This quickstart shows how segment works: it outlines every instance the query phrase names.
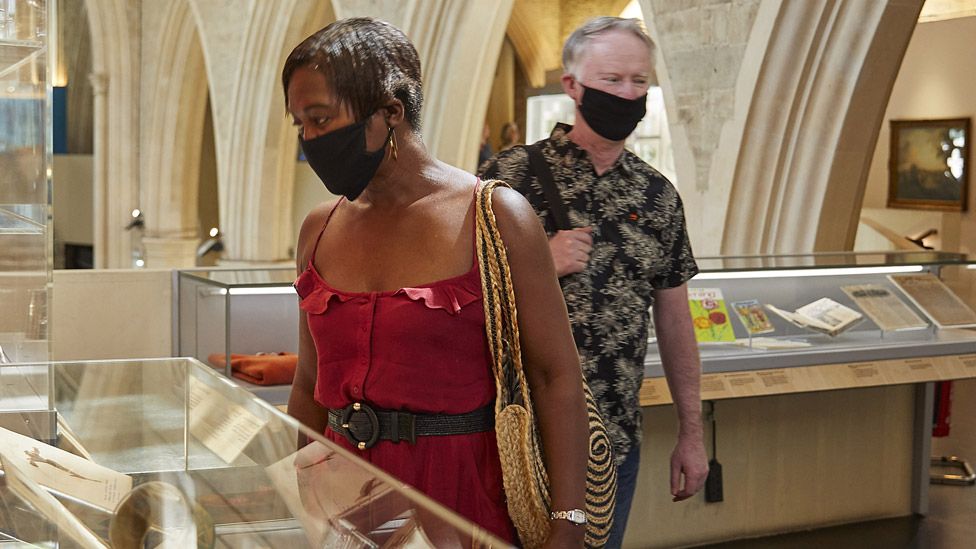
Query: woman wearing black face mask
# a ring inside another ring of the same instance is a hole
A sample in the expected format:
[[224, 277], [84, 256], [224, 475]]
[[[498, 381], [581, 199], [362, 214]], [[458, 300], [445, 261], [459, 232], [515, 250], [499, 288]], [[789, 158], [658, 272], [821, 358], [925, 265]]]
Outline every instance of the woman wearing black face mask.
[[[288, 109], [299, 129], [302, 147], [311, 167], [338, 199], [310, 211], [302, 227], [297, 248], [299, 276], [295, 284], [301, 300], [299, 361], [288, 409], [295, 418], [506, 540], [515, 539], [505, 502], [492, 419], [495, 387], [488, 354], [480, 275], [475, 250], [474, 196], [477, 177], [432, 158], [420, 136], [421, 76], [417, 52], [400, 30], [378, 20], [358, 18], [338, 21], [308, 38], [289, 55], [282, 76]], [[503, 187], [493, 194], [493, 205], [511, 268], [528, 381], [532, 391], [545, 454], [560, 457], [547, 463], [554, 510], [583, 508], [588, 433], [578, 358], [545, 235], [530, 205], [517, 193]], [[382, 429], [375, 440], [346, 418], [361, 416], [366, 407], [383, 422], [406, 414], [435, 426], [413, 439]], [[581, 546], [585, 530], [563, 519], [551, 524], [550, 546]]]

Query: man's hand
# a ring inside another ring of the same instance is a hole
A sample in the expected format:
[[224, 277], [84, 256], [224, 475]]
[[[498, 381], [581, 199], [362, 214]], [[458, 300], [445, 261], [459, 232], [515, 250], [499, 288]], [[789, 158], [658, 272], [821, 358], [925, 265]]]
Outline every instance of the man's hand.
[[[701, 436], [681, 434], [671, 456], [671, 492], [674, 502], [681, 501], [695, 495], [703, 486], [709, 470], [706, 454]], [[682, 486], [682, 476], [684, 481]]]
[[549, 239], [550, 250], [556, 269], [557, 276], [562, 277], [566, 275], [583, 271], [588, 263], [592, 249], [592, 227], [586, 227], [559, 231]]

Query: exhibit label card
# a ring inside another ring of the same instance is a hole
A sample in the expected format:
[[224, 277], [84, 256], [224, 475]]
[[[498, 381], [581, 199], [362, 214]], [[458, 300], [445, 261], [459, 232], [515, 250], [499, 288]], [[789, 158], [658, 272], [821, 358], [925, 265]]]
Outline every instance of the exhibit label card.
[[9, 460], [15, 460], [21, 465], [29, 479], [43, 486], [107, 511], [113, 511], [119, 502], [132, 487], [131, 477], [60, 449], [0, 427], [0, 446]]
[[766, 334], [774, 331], [774, 327], [767, 315], [762, 305], [758, 300], [752, 299], [753, 300], [738, 301], [732, 303], [733, 308], [742, 324], [751, 335]]
[[924, 328], [929, 324], [913, 311], [896, 295], [880, 284], [843, 285], [841, 288], [857, 305], [882, 330], [889, 331]]
[[263, 427], [266, 423], [245, 408], [235, 403], [192, 375], [188, 378], [189, 388], [188, 412], [190, 416], [190, 433], [228, 464], [232, 463]]
[[735, 338], [734, 332], [722, 294], [721, 290], [717, 288], [688, 288], [689, 307], [691, 314], [696, 338], [699, 343], [716, 342], [733, 342]]
[[888, 276], [909, 299], [916, 305], [939, 327], [953, 327], [976, 326], [976, 313], [970, 308], [944, 284], [941, 280], [931, 273], [919, 273], [917, 274], [893, 274]]
[[0, 447], [0, 467], [4, 472], [4, 482], [6, 487], [46, 518], [57, 527], [59, 533], [64, 533], [80, 546], [86, 549], [106, 549], [107, 545], [90, 530], [59, 501], [46, 491], [39, 489], [37, 484], [31, 482], [31, 474], [15, 454], [8, 453], [11, 449], [7, 447]]

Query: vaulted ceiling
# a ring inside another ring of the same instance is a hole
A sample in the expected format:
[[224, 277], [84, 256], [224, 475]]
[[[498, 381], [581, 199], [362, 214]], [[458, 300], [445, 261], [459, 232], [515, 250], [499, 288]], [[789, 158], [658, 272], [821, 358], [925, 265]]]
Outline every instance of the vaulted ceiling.
[[927, 22], [971, 16], [976, 16], [976, 0], [926, 0], [919, 18], [919, 22]]
[[562, 44], [572, 31], [589, 18], [601, 15], [619, 15], [628, 4], [630, 0], [515, 0], [507, 31], [507, 35], [514, 47], [517, 56], [526, 73], [530, 86], [539, 87], [545, 86], [546, 72], [559, 69], [561, 65], [561, 52]]

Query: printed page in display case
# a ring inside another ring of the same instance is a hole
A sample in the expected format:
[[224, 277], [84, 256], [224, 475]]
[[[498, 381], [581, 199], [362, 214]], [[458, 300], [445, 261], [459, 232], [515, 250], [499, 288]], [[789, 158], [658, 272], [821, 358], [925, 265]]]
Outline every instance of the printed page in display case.
[[30, 472], [18, 459], [8, 452], [9, 447], [4, 446], [0, 448], [0, 467], [3, 471], [4, 477], [4, 486], [32, 507], [43, 516], [80, 547], [87, 549], [106, 549], [107, 545], [90, 530], [59, 501], [32, 480]]
[[267, 422], [257, 417], [245, 408], [231, 401], [218, 391], [192, 375], [188, 377], [189, 391], [188, 405], [190, 417], [189, 425], [191, 434], [219, 457], [229, 464], [233, 463], [264, 426]]
[[874, 323], [882, 330], [891, 331], [926, 328], [929, 324], [913, 311], [896, 295], [880, 284], [843, 285], [841, 288]]
[[919, 273], [917, 274], [898, 274], [888, 275], [889, 279], [917, 306], [939, 327], [965, 327], [976, 326], [976, 313], [937, 277], [931, 273]]
[[699, 343], [732, 342], [736, 339], [726, 306], [721, 290], [717, 288], [700, 288], [692, 287], [688, 289], [689, 308], [692, 318], [696, 338]]
[[803, 306], [792, 312], [781, 309], [769, 304], [765, 305], [768, 309], [796, 326], [809, 329], [826, 334], [832, 337], [837, 335], [858, 323], [863, 318], [862, 314], [839, 303], [829, 298], [822, 298], [818, 300]]
[[60, 449], [0, 427], [0, 444], [8, 460], [16, 460], [31, 480], [51, 490], [109, 512], [113, 510], [119, 502], [132, 487], [131, 477]]
[[733, 302], [732, 307], [740, 321], [750, 335], [766, 334], [776, 331], [767, 315], [762, 305], [757, 299], [748, 300]]

